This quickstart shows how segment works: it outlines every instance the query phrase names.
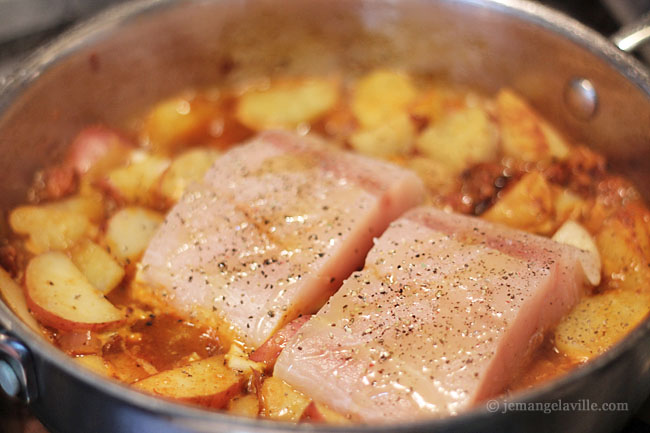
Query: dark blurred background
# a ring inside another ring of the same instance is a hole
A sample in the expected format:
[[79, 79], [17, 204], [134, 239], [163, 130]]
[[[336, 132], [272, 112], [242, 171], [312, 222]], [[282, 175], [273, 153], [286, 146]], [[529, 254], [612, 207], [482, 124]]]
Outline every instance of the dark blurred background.
[[[127, 0], [0, 0], [0, 80], [19, 64], [20, 59], [80, 20], [92, 15], [109, 6]], [[539, 2], [564, 12], [606, 36], [610, 36], [623, 26], [634, 21], [650, 11], [650, 0], [544, 0]], [[9, 402], [0, 395], [0, 433], [44, 433], [48, 431], [30, 415], [27, 409]], [[650, 432], [650, 399], [623, 431], [623, 433], [635, 433]], [[650, 65], [650, 46], [636, 56]]]

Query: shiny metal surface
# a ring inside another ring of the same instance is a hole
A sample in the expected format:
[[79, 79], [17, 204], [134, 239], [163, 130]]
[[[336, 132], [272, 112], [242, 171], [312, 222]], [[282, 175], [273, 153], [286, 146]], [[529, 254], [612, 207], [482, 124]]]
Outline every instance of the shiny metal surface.
[[650, 41], [650, 13], [648, 13], [638, 21], [623, 28], [611, 37], [614, 44], [622, 50], [629, 52], [634, 50], [637, 48], [642, 46]]
[[594, 86], [588, 79], [582, 78], [573, 78], [567, 84], [564, 96], [567, 107], [571, 114], [582, 120], [588, 120], [595, 115], [598, 107], [598, 95]]
[[27, 404], [33, 402], [37, 395], [37, 385], [33, 367], [33, 359], [29, 350], [19, 339], [13, 337], [7, 333], [0, 330], [0, 369], [2, 369], [2, 377], [0, 384], [3, 390], [8, 396]]
[[88, 14], [105, 6], [112, 0], [0, 0], [0, 42], [14, 39], [21, 36], [50, 28]]
[[19, 394], [21, 390], [21, 385], [18, 376], [9, 363], [3, 360], [0, 360], [0, 390], [7, 396], [11, 398], [16, 398]]
[[[400, 0], [285, 0], [281, 9], [274, 0], [146, 0], [117, 7], [66, 34], [28, 59], [18, 73], [0, 85], [0, 174], [0, 210], [4, 212], [22, 201], [34, 172], [59, 157], [74, 135], [85, 125], [99, 123], [122, 127], [156, 101], [188, 87], [235, 83], [263, 75], [343, 72], [351, 77], [377, 66], [398, 67], [420, 74], [471, 86], [490, 93], [507, 84], [526, 96], [538, 109], [575, 140], [588, 143], [609, 157], [614, 168], [635, 179], [646, 199], [650, 199], [650, 80], [647, 70], [601, 36], [574, 21], [537, 4], [514, 0]], [[38, 395], [31, 403], [33, 411], [54, 431], [78, 432], [303, 431], [339, 431], [336, 427], [283, 424], [234, 418], [158, 400], [79, 368], [74, 362], [24, 326], [0, 302], [0, 325], [26, 344], [33, 355], [33, 369]], [[556, 381], [512, 398], [525, 402], [577, 401], [584, 398], [596, 402], [628, 401], [630, 412], [555, 412], [549, 415], [539, 412], [489, 413], [484, 406], [454, 418], [393, 426], [358, 426], [355, 431], [483, 431], [488, 432], [551, 431], [604, 432], [619, 428], [650, 392], [650, 322], [645, 322], [620, 344], [584, 367]], [[598, 109], [587, 119], [572, 115], [565, 101], [566, 84], [576, 77], [588, 79], [598, 94]]]
[[[618, 32], [625, 32], [627, 29], [634, 28], [640, 17], [650, 13], [650, 0], [602, 0], [602, 3], [606, 6], [616, 19], [619, 24], [623, 26]], [[636, 50], [643, 58], [646, 64], [650, 64], [650, 45], [646, 44], [647, 45], [637, 48]]]

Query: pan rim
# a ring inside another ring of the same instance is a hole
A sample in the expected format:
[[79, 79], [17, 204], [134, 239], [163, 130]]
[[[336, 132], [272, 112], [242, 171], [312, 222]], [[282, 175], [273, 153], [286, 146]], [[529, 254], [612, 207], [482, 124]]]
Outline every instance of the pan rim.
[[[218, 423], [235, 428], [274, 431], [330, 431], [387, 432], [399, 427], [403, 431], [431, 429], [452, 429], [470, 421], [477, 423], [488, 417], [498, 416], [480, 405], [457, 416], [406, 423], [378, 425], [358, 425], [353, 428], [345, 427], [291, 424], [258, 419], [252, 420], [182, 405], [160, 399], [135, 391], [129, 386], [80, 369], [69, 357], [38, 336], [15, 316], [4, 303], [0, 302], [0, 324], [24, 343], [31, 352], [62, 369], [64, 373], [102, 393], [149, 412], [169, 418], [170, 422], [193, 427]], [[44, 72], [80, 48], [101, 40], [139, 16], [154, 14], [190, 1], [186, 0], [139, 0], [133, 3], [119, 4], [72, 28], [25, 59], [14, 73], [0, 83], [0, 117], [12, 106], [14, 101]], [[640, 62], [617, 48], [603, 36], [561, 13], [545, 6], [522, 0], [438, 0], [444, 3], [459, 3], [463, 6], [484, 8], [492, 12], [510, 15], [568, 39], [604, 60], [650, 99], [650, 75]], [[569, 387], [574, 383], [589, 376], [595, 376], [629, 351], [650, 331], [649, 316], [622, 340], [606, 352], [582, 366], [561, 377], [526, 391], [518, 392], [508, 401], [519, 402], [543, 401], [544, 397]]]

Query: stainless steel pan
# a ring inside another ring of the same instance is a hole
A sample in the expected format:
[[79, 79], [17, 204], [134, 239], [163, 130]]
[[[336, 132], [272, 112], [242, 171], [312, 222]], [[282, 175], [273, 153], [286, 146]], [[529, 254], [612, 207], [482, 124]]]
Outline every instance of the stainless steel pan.
[[[607, 40], [570, 19], [536, 4], [512, 0], [238, 0], [192, 1], [146, 0], [119, 6], [73, 30], [27, 59], [18, 73], [0, 84], [0, 212], [5, 212], [23, 199], [34, 172], [57, 159], [76, 132], [86, 124], [102, 122], [119, 127], [156, 101], [187, 87], [243, 81], [259, 75], [340, 72], [353, 76], [375, 66], [394, 66], [492, 92], [505, 85], [512, 86], [573, 138], [588, 143], [611, 159], [612, 167], [634, 179], [646, 199], [650, 199], [650, 75], [641, 65]], [[332, 430], [336, 428], [239, 419], [157, 400], [84, 370], [21, 323], [0, 302], [0, 385], [30, 405], [47, 427], [60, 432], [140, 432]], [[514, 397], [520, 402], [580, 402], [629, 402], [629, 411], [528, 412], [491, 413], [484, 405], [458, 417], [421, 423], [376, 427], [356, 427], [354, 431], [482, 431], [489, 432], [551, 431], [604, 432], [619, 428], [650, 392], [650, 321], [645, 322], [612, 350], [561, 379]], [[620, 35], [621, 45], [635, 36]]]

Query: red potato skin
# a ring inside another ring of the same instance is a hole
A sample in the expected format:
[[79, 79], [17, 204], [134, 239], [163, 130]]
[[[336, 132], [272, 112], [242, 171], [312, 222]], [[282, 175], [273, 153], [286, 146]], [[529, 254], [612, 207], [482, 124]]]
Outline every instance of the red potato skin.
[[268, 368], [272, 368], [277, 358], [288, 342], [309, 319], [312, 315], [303, 315], [288, 323], [272, 336], [250, 355], [250, 360], [257, 362], [264, 362]]
[[58, 199], [74, 193], [76, 191], [78, 182], [78, 174], [73, 167], [66, 165], [58, 165], [46, 169], [43, 174], [44, 190], [44, 199], [52, 200]]
[[16, 246], [10, 243], [11, 244], [0, 246], [0, 266], [11, 275], [12, 278], [16, 278], [20, 270], [25, 268], [26, 262], [24, 255]]
[[215, 409], [220, 409], [226, 406], [231, 399], [241, 393], [244, 387], [244, 377], [235, 382], [227, 388], [213, 394], [205, 395], [200, 395], [189, 397], [175, 397], [164, 394], [166, 393], [157, 392], [155, 386], [150, 389], [140, 389], [142, 392], [172, 401], [181, 402], [188, 404], [195, 405]]
[[29, 290], [25, 289], [24, 291], [27, 305], [30, 311], [37, 319], [43, 325], [65, 331], [74, 331], [81, 330], [100, 331], [112, 327], [116, 327], [124, 323], [126, 318], [114, 321], [94, 323], [74, 322], [61, 317], [47, 310], [36, 303], [30, 295]]
[[118, 189], [106, 178], [100, 178], [96, 180], [94, 185], [104, 194], [109, 197], [114, 201], [116, 205], [120, 207], [124, 206], [127, 202]]
[[72, 168], [80, 175], [84, 174], [111, 152], [120, 153], [126, 153], [134, 148], [129, 140], [113, 130], [101, 125], [95, 125], [83, 129], [76, 137], [70, 146], [67, 155], [64, 165]]
[[344, 416], [340, 414], [330, 410], [331, 414], [324, 413], [320, 410], [320, 406], [312, 400], [305, 410], [301, 418], [301, 421], [306, 421], [316, 423], [329, 423], [327, 424], [336, 423], [344, 423], [349, 422], [349, 419]]
[[322, 413], [318, 409], [318, 408], [313, 400], [307, 407], [304, 412], [301, 418], [301, 421], [309, 421], [317, 423], [322, 423], [326, 422], [326, 419]]
[[174, 399], [175, 400], [184, 402], [190, 404], [197, 405], [214, 409], [221, 409], [225, 407], [231, 399], [239, 394], [243, 388], [243, 381], [238, 382], [227, 389], [213, 395]]

